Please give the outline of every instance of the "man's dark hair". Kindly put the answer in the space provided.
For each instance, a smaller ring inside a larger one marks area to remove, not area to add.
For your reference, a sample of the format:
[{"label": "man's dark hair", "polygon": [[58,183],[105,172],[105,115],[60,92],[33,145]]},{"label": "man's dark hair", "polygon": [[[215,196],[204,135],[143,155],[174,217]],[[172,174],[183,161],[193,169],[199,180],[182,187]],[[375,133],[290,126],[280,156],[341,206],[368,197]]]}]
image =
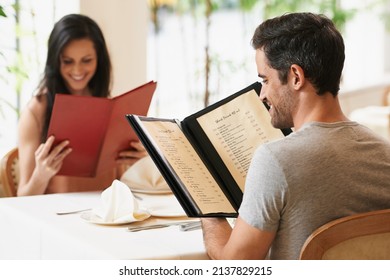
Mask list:
[{"label": "man's dark hair", "polygon": [[338,94],[340,81],[345,58],[343,38],[331,20],[323,15],[318,15],[310,13],[291,13],[282,16],[267,20],[258,26],[253,36],[251,43],[254,48],[263,50],[270,66],[278,71],[280,80],[284,85],[287,81],[287,77],[291,64],[298,64],[303,70],[306,78],[312,83],[319,95],[330,92],[335,96]]}]

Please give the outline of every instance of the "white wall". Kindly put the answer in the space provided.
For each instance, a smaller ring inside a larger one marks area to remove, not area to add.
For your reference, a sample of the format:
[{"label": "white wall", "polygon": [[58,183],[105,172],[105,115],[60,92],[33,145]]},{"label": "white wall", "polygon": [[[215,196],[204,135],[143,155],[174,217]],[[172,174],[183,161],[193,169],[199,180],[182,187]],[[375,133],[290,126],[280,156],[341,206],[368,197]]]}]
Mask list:
[{"label": "white wall", "polygon": [[104,34],[109,50],[112,61],[113,71],[113,87],[112,93],[114,96],[125,92],[142,84],[147,82],[146,77],[146,61],[148,17],[148,8],[146,0],[112,0],[108,1],[104,0],[80,0],[80,13],[87,15],[94,19],[100,26]]}]

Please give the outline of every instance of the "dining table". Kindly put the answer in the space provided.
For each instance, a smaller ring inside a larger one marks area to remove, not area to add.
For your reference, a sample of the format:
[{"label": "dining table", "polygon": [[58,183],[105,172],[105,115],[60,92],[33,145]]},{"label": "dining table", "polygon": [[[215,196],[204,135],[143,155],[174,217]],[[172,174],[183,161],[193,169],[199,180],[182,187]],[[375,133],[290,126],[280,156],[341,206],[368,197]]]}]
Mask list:
[{"label": "dining table", "polygon": [[[185,231],[178,223],[183,222],[199,222],[197,218],[188,218],[181,209],[173,194],[139,194],[135,195],[141,204],[152,210],[150,217],[145,220],[131,223],[112,223],[91,219],[91,211],[101,204],[101,192],[78,192],[76,193],[60,193],[20,197],[0,198],[0,259],[15,260],[13,259],[26,260],[44,259],[49,260],[73,260],[86,259],[90,260],[107,259],[125,260],[130,259],[138,260],[195,259],[208,259],[203,243],[202,230],[197,226]],[[133,231],[137,227],[160,224],[159,228],[140,230]],[[166,205],[172,205],[170,212],[163,209]],[[133,230],[129,230],[130,226]]]}]

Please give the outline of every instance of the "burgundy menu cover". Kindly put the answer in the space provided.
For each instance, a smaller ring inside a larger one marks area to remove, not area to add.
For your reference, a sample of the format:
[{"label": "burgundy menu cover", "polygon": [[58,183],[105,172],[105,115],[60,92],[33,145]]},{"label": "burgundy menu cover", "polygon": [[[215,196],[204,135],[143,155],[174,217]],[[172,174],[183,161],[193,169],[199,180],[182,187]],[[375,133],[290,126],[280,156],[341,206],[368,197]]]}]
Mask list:
[{"label": "burgundy menu cover", "polygon": [[65,158],[62,168],[57,175],[62,175],[84,177],[93,177],[103,172],[115,167],[115,160],[118,156],[119,151],[131,148],[129,144],[131,140],[139,140],[134,132],[128,129],[128,123],[125,117],[126,114],[138,114],[146,116],[156,87],[156,82],[152,81],[123,94],[112,98],[105,98],[69,95],[65,94],[56,94],[51,120],[48,131],[48,136],[53,135],[56,137],[55,144],[68,139],[72,148],[72,152]]}]

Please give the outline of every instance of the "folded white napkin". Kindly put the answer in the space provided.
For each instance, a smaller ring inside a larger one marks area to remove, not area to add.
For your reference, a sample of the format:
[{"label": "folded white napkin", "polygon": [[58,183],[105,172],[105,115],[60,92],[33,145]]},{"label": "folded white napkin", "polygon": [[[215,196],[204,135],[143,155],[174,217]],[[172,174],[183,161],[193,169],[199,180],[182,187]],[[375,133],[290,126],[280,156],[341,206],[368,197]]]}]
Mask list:
[{"label": "folded white napkin", "polygon": [[104,190],[101,195],[101,206],[92,210],[95,215],[99,216],[102,220],[102,222],[109,223],[124,223],[131,222],[140,221],[144,220],[150,216],[149,212],[143,209],[140,209],[139,204],[126,184],[123,183],[118,180],[114,180],[110,187]]},{"label": "folded white napkin", "polygon": [[154,163],[149,155],[145,157],[140,159],[127,169],[123,175],[121,176],[120,181],[124,182],[133,192],[167,193],[172,192]]}]

